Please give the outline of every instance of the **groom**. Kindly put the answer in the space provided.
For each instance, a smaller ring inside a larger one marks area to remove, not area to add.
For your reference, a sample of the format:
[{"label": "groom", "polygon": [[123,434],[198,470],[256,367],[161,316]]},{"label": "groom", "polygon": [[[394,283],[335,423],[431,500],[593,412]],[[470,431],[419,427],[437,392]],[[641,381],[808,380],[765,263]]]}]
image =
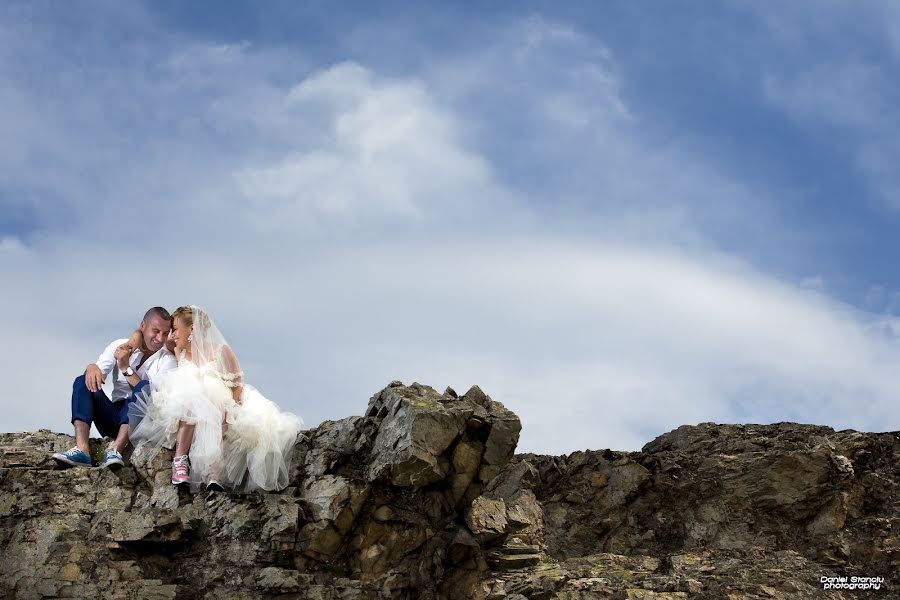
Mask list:
[{"label": "groom", "polygon": [[[133,349],[127,345],[129,339],[118,339],[111,342],[100,355],[96,362],[88,365],[84,374],[74,380],[72,396],[72,422],[74,426],[76,446],[66,452],[53,454],[51,458],[64,466],[92,467],[89,449],[89,438],[91,423],[95,424],[101,435],[115,439],[105,451],[102,467],[121,467],[124,463],[121,453],[128,443],[128,407],[142,387],[159,374],[176,366],[176,358],[165,346],[171,327],[171,315],[163,307],[153,307],[146,312],[139,327],[141,334],[141,347]],[[111,398],[107,397],[102,388],[106,377],[113,372],[114,384]]]}]

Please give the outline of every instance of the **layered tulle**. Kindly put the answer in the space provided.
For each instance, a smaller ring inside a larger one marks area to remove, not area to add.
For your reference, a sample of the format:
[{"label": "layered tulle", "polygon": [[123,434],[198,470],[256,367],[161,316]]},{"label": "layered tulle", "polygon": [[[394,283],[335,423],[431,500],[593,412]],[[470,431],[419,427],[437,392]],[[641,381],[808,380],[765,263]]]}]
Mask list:
[{"label": "layered tulle", "polygon": [[298,434],[303,425],[302,420],[293,414],[280,411],[276,405],[250,386],[244,386],[240,405],[228,411],[226,419],[224,474],[233,488],[249,491],[256,489],[271,490],[282,489],[288,485],[289,467]]},{"label": "layered tulle", "polygon": [[173,448],[180,421],[195,427],[189,453],[191,466],[190,484],[192,489],[197,489],[214,479],[229,488],[242,491],[281,489],[287,485],[289,468],[297,436],[303,425],[300,417],[280,411],[276,405],[250,386],[244,386],[239,404],[232,398],[232,391],[215,372],[199,368],[190,361],[182,360],[177,368],[168,372],[151,385],[149,394],[142,394],[130,407],[129,420],[132,441],[136,449],[153,454],[162,447]]}]

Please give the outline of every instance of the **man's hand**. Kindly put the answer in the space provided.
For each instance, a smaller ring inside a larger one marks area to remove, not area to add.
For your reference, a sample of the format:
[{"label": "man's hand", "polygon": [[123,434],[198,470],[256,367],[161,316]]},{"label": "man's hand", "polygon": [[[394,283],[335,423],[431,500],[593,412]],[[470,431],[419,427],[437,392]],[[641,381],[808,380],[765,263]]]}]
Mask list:
[{"label": "man's hand", "polygon": [[116,348],[114,353],[114,357],[120,370],[123,370],[129,366],[129,360],[132,353],[132,348],[126,344],[123,344]]},{"label": "man's hand", "polygon": [[130,340],[122,344],[117,347],[114,353],[114,357],[120,367],[124,367],[123,366],[120,360],[120,355],[125,352],[129,356],[133,353],[135,349]]},{"label": "man's hand", "polygon": [[146,347],[144,342],[143,333],[140,328],[139,328],[134,331],[126,342],[121,346],[128,346],[132,351],[137,350],[141,350],[142,352],[146,352]]},{"label": "man's hand", "polygon": [[89,364],[85,371],[85,382],[88,390],[93,393],[99,391],[105,382],[99,367],[95,364]]}]

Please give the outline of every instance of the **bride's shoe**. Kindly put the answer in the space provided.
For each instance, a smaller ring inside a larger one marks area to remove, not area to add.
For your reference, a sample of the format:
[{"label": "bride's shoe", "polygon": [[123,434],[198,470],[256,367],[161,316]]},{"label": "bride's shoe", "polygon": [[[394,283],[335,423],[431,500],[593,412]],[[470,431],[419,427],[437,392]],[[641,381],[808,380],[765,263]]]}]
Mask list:
[{"label": "bride's shoe", "polygon": [[190,463],[188,455],[173,458],[172,472],[172,476],[171,480],[173,485],[179,485],[189,483],[190,477]]}]

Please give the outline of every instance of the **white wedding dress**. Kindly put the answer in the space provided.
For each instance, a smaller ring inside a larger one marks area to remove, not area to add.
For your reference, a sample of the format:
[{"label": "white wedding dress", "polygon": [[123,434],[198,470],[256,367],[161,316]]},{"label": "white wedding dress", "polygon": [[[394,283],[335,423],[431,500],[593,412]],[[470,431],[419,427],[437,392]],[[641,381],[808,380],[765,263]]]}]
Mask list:
[{"label": "white wedding dress", "polygon": [[[155,454],[161,447],[174,448],[179,421],[196,426],[189,453],[191,467],[190,488],[195,491],[213,479],[236,491],[278,490],[288,486],[289,467],[297,437],[303,426],[302,420],[295,415],[282,411],[256,389],[245,383],[233,357],[221,336],[203,312],[201,319],[208,325],[198,332],[198,307],[194,308],[193,359],[180,357],[176,368],[166,372],[151,383],[149,394],[144,389],[129,409],[129,424],[135,449]],[[234,401],[232,390],[237,386],[241,387],[240,402]]]}]

